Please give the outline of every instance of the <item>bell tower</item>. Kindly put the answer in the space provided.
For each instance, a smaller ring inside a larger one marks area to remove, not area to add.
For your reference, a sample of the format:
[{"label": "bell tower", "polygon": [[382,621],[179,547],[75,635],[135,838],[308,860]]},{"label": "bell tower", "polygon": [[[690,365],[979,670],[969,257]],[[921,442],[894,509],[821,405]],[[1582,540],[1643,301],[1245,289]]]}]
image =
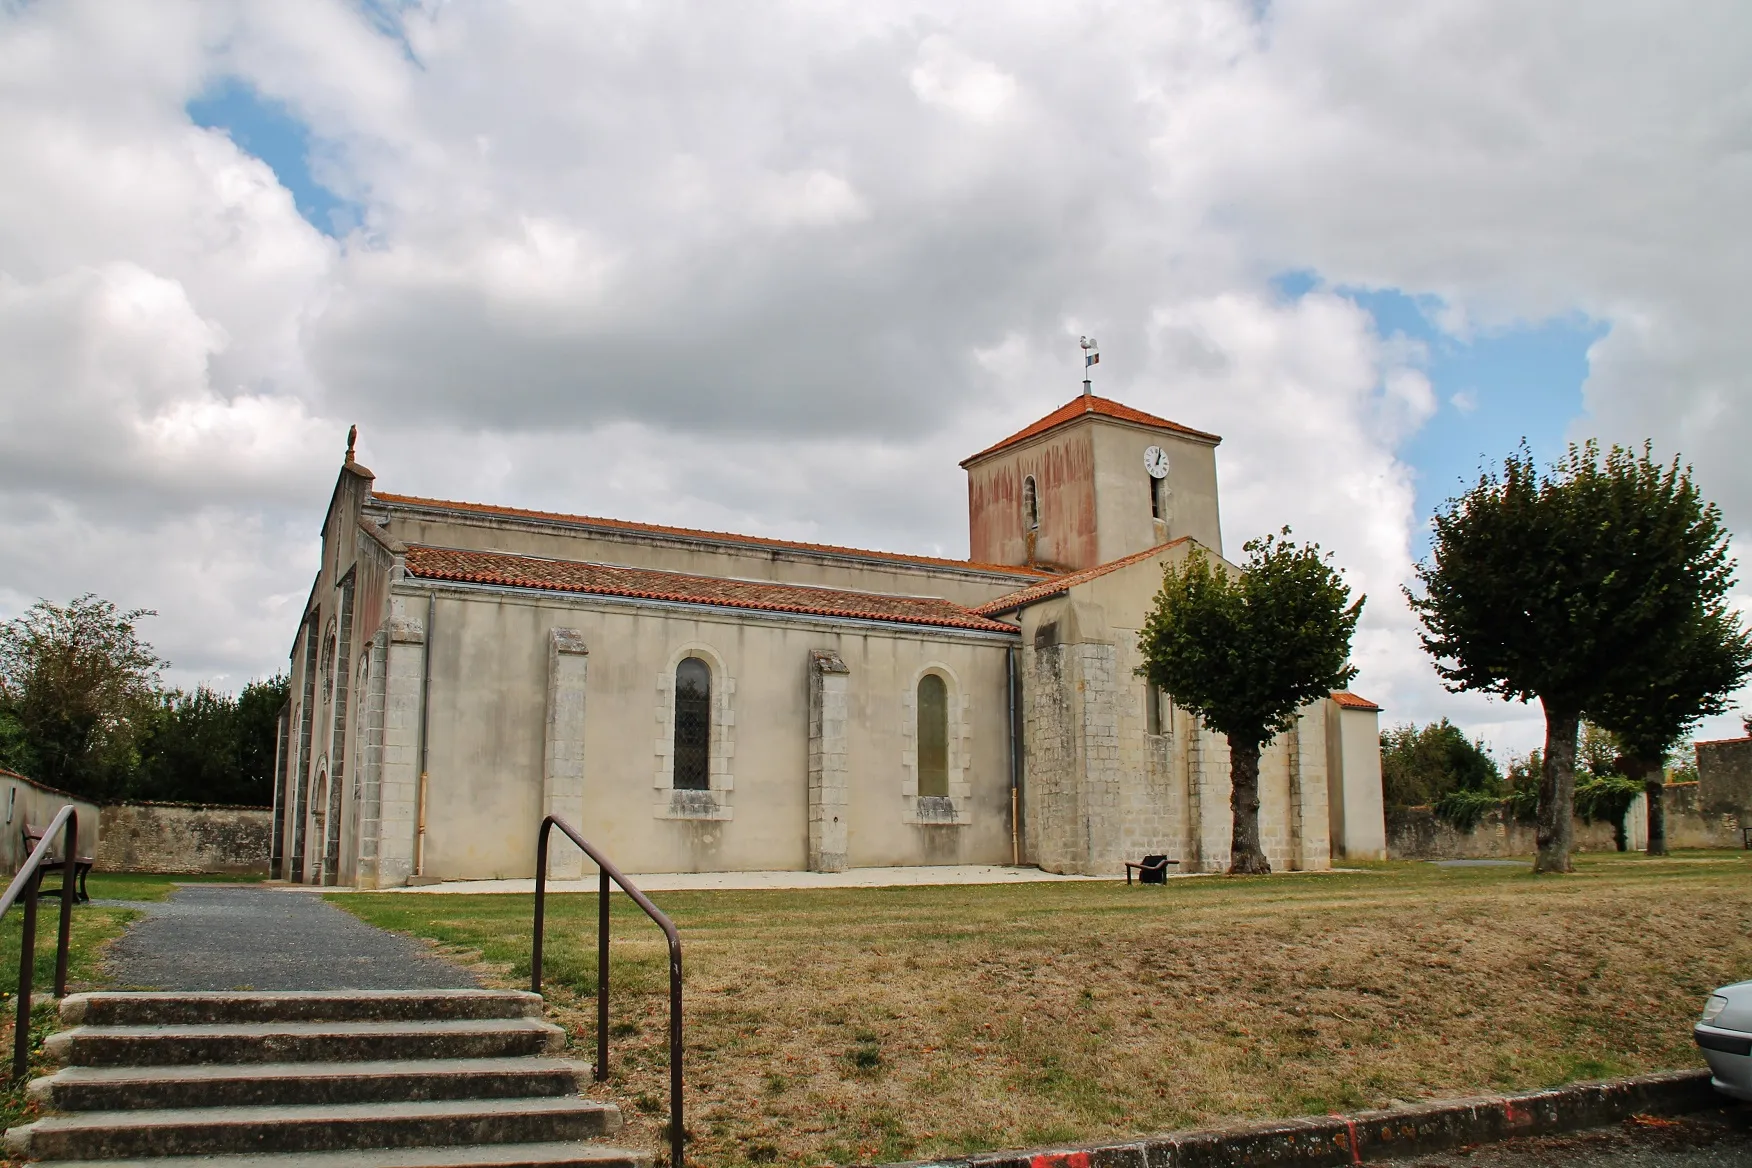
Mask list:
[{"label": "bell tower", "polygon": [[969,478],[970,557],[977,562],[1077,572],[1187,536],[1222,555],[1214,452],[1221,438],[1092,394],[1086,392],[1025,428],[961,462]]}]

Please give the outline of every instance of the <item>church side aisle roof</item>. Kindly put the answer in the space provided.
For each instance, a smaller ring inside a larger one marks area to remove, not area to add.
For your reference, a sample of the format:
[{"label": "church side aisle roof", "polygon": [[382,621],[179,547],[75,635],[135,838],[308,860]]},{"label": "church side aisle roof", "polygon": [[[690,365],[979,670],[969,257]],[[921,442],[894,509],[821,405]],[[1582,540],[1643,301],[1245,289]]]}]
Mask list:
[{"label": "church side aisle roof", "polygon": [[1038,568],[981,563],[972,561],[872,550],[604,518],[429,498],[373,491],[369,500],[390,505],[463,512],[509,518],[520,518],[635,534],[643,534],[845,557],[924,567],[937,567],[1025,578],[1041,578],[1052,574]]},{"label": "church side aisle roof", "polygon": [[1156,556],[1167,549],[1189,541],[1191,536],[1182,537],[1128,556],[1078,572],[1057,577],[995,599],[972,609],[975,613],[989,617],[1018,610],[1029,605],[1061,594],[1078,585]]},{"label": "church side aisle roof", "polygon": [[987,618],[941,598],[867,593],[811,586],[705,576],[605,564],[410,544],[404,554],[408,575],[416,578],[685,603],[737,609],[791,613],[1014,634],[1015,626]]},{"label": "church side aisle roof", "polygon": [[1342,708],[1372,711],[1380,711],[1381,707],[1375,703],[1354,693],[1347,691],[1336,691],[1331,696],[1333,701]]},{"label": "church side aisle roof", "polygon": [[1164,429],[1214,444],[1221,443],[1221,438],[1145,412],[1112,400],[1093,395],[1080,395],[1063,406],[997,443],[965,459],[959,464],[964,468],[979,460],[1087,415],[1094,415],[1139,425]]}]

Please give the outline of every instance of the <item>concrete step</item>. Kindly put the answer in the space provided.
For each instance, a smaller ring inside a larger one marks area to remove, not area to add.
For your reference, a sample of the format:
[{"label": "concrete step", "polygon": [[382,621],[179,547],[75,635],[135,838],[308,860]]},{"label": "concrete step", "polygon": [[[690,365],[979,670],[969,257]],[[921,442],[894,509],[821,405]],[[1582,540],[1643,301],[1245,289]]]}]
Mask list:
[{"label": "concrete step", "polygon": [[42,1164],[37,1168],[652,1168],[652,1154],[596,1144],[560,1142],[415,1149],[388,1149],[306,1153],[267,1153],[185,1157],[177,1156],[121,1160],[56,1161]]},{"label": "concrete step", "polygon": [[274,1152],[337,1152],[361,1149],[410,1148],[582,1141],[609,1134],[619,1129],[622,1120],[615,1105],[575,1098],[478,1100],[270,1107],[205,1108],[88,1113],[46,1117],[6,1133],[6,1150],[14,1157],[43,1160],[112,1160],[128,1158]]},{"label": "concrete step", "polygon": [[519,1058],[461,1059],[223,1065],[65,1067],[28,1085],[30,1096],[49,1109],[61,1111],[131,1110],[379,1102],[389,1103],[449,1099],[525,1098],[576,1096],[591,1077],[591,1065],[555,1059]]},{"label": "concrete step", "polygon": [[290,1022],[222,1025],[79,1027],[52,1035],[44,1042],[48,1055],[63,1066],[159,1066],[213,1063],[252,1064],[298,1062],[373,1061],[412,1059],[496,1058],[553,1054],[565,1048],[565,1033],[560,1027],[532,1018],[447,1020],[431,1022]]},{"label": "concrete step", "polygon": [[103,992],[70,995],[61,1001],[60,1016],[64,1026],[201,1025],[290,1022],[406,1021],[542,1017],[542,997],[526,991],[460,989],[454,990],[278,992],[143,993]]}]

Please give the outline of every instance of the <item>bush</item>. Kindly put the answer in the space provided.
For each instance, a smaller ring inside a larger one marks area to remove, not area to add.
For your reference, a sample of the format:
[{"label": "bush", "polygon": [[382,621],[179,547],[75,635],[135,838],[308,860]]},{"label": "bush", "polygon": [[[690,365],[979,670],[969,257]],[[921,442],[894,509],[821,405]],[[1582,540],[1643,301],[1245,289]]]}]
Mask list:
[{"label": "bush", "polygon": [[1446,719],[1421,727],[1410,724],[1394,727],[1381,735],[1384,801],[1391,807],[1432,806],[1446,819],[1442,809],[1449,795],[1461,792],[1483,793],[1493,797],[1501,796],[1502,778],[1499,769],[1480,741],[1472,740]]}]

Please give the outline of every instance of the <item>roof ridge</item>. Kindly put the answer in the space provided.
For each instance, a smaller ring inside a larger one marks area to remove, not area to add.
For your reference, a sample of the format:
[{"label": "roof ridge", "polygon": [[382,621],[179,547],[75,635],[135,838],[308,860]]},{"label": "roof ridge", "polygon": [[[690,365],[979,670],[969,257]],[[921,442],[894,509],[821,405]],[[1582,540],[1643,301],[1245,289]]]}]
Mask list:
[{"label": "roof ridge", "polygon": [[1051,574],[1035,568],[983,563],[974,561],[826,544],[600,517],[373,491],[369,497],[393,504],[403,504],[499,515],[509,517],[552,520],[611,529],[786,549],[830,555],[865,557],[898,563],[941,567],[1020,577],[1046,577]]},{"label": "roof ridge", "polygon": [[1116,401],[1093,394],[1080,394],[1075,398],[1009,436],[961,461],[960,465],[965,468],[974,462],[1086,416],[1097,415],[1118,421],[1164,429],[1214,444],[1222,442],[1220,436],[1193,428]]},{"label": "roof ridge", "polygon": [[757,611],[772,611],[1013,634],[1013,626],[987,618],[946,598],[860,591],[829,586],[702,575],[668,570],[525,554],[413,544],[407,548],[405,561],[410,576],[420,579],[447,580],[563,592],[629,597]]},{"label": "roof ridge", "polygon": [[472,548],[429,543],[406,544],[407,549],[441,553],[536,561],[544,563],[574,565],[713,582],[726,582],[849,595],[929,601],[966,608],[946,598],[926,593],[906,593],[878,591],[825,584],[807,583],[622,564],[606,560],[573,559],[539,553]]},{"label": "roof ridge", "polygon": [[1191,536],[1181,536],[1135,553],[1073,573],[1037,583],[974,607],[971,611],[987,617],[1003,612],[1011,611],[1051,596],[1057,595],[1079,585],[1153,556],[1185,542],[1195,542]]}]

